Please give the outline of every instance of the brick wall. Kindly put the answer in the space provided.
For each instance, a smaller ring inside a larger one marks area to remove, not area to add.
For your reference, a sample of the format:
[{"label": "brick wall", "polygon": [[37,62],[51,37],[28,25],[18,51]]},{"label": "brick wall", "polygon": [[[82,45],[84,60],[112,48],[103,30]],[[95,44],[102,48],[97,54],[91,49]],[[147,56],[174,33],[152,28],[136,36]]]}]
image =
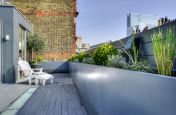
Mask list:
[{"label": "brick wall", "polygon": [[76,37],[76,33],[75,28],[76,30],[76,24],[74,23],[74,19],[76,16],[76,0],[13,0],[12,2],[29,20],[33,25],[33,31],[37,33],[39,33],[42,38],[46,43],[47,47],[45,51],[44,52],[44,57],[49,60],[56,59],[66,59],[71,55],[75,53]]}]

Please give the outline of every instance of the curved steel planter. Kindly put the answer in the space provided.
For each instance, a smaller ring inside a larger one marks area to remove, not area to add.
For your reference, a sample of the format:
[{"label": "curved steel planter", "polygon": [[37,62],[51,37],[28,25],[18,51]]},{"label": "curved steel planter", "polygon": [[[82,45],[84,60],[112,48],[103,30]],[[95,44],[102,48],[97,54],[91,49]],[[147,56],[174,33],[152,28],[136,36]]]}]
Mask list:
[{"label": "curved steel planter", "polygon": [[44,69],[44,72],[51,73],[68,73],[68,62],[64,61],[45,61],[40,63],[41,67],[39,67]]},{"label": "curved steel planter", "polygon": [[74,81],[85,105],[90,115],[176,115],[176,79],[172,77],[168,77],[147,73],[132,71],[120,69],[106,67],[86,64],[76,63],[69,63],[70,74]]}]

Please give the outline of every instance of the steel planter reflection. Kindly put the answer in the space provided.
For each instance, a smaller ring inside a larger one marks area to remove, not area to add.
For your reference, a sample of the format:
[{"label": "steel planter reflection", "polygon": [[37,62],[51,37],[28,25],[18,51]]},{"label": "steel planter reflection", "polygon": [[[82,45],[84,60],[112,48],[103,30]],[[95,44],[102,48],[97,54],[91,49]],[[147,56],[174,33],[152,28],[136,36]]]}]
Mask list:
[{"label": "steel planter reflection", "polygon": [[69,68],[71,77],[72,77],[89,114],[92,115],[150,115],[176,115],[176,90],[175,92],[176,84],[176,79],[174,78],[158,75],[140,72],[118,69],[100,66],[86,64],[76,63],[69,63]]},{"label": "steel planter reflection", "polygon": [[44,72],[51,73],[68,73],[68,62],[64,61],[45,61],[43,62],[42,62],[38,65],[42,66],[40,67],[44,69]]}]

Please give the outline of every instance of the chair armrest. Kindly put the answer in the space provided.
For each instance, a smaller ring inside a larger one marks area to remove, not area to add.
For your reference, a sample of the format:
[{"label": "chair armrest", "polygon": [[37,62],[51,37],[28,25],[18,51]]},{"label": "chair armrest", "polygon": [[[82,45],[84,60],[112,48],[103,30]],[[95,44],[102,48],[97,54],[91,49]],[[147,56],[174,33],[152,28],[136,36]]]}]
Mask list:
[{"label": "chair armrest", "polygon": [[20,69],[19,70],[19,71],[24,72],[32,72],[29,70],[22,69],[24,70]]},{"label": "chair armrest", "polygon": [[32,68],[33,73],[42,73],[43,72],[43,68]]}]

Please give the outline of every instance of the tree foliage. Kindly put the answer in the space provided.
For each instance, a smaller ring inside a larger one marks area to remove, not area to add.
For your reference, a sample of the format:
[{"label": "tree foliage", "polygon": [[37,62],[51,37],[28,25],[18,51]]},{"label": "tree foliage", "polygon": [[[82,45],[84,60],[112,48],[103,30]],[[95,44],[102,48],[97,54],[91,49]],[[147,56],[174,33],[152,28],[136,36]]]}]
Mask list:
[{"label": "tree foliage", "polygon": [[32,50],[36,53],[38,53],[42,51],[42,49],[43,51],[45,47],[45,43],[38,34],[34,33],[36,34],[29,34],[27,37],[27,48],[30,50]]}]

